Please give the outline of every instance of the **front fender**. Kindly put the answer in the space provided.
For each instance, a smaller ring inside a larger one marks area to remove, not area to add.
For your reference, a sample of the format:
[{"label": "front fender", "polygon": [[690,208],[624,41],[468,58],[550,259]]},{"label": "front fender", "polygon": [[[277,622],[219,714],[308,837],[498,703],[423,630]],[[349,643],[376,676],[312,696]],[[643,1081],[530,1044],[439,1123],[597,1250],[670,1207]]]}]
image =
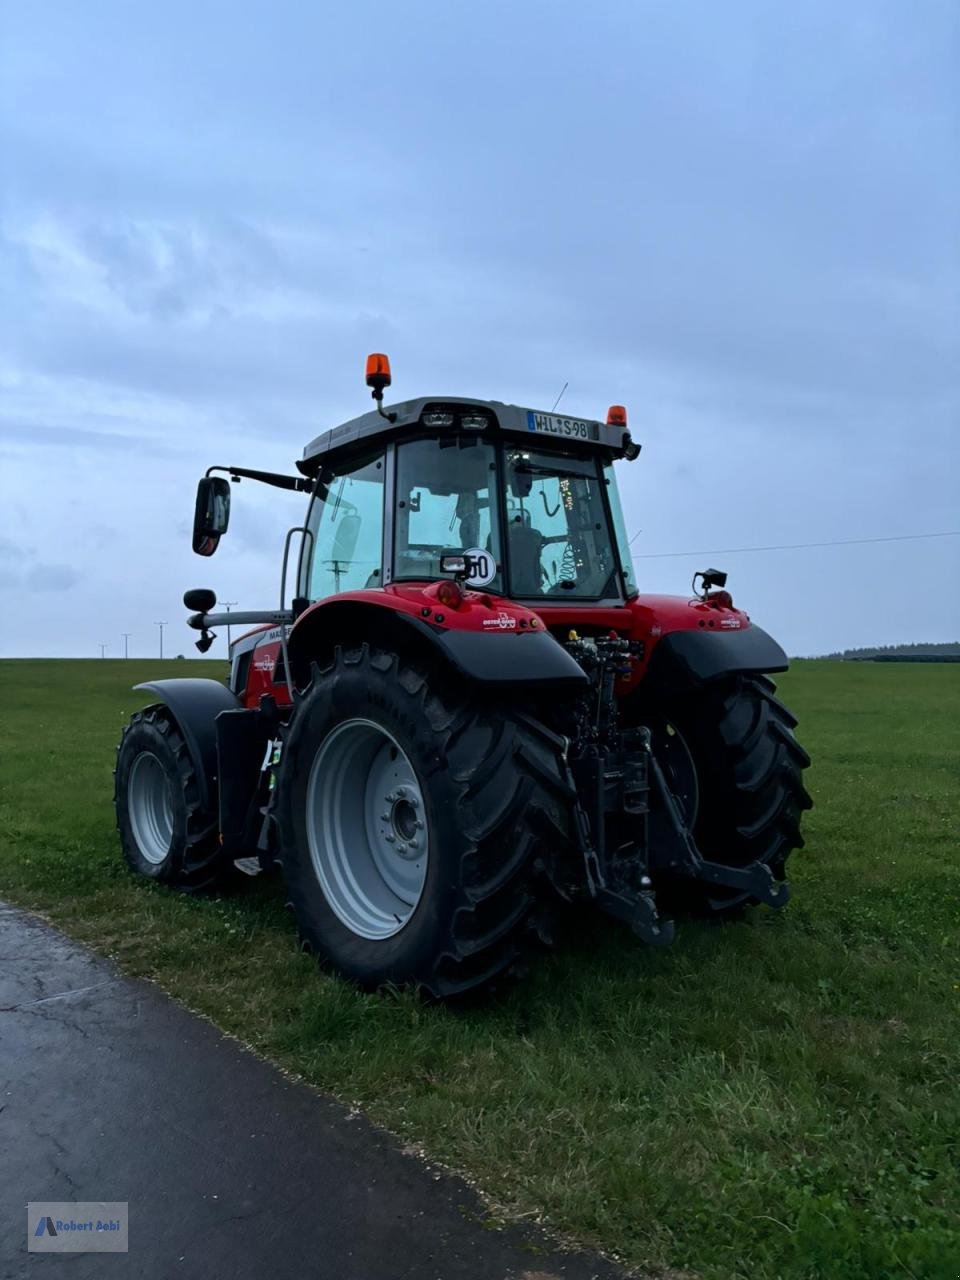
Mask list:
[{"label": "front fender", "polygon": [[144,682],[133,687],[138,690],[148,690],[158,696],[169,708],[184,738],[198,779],[201,801],[205,811],[213,813],[217,766],[216,718],[222,711],[239,709],[241,705],[236,696],[225,686],[217,681],[199,678],[176,678]]}]

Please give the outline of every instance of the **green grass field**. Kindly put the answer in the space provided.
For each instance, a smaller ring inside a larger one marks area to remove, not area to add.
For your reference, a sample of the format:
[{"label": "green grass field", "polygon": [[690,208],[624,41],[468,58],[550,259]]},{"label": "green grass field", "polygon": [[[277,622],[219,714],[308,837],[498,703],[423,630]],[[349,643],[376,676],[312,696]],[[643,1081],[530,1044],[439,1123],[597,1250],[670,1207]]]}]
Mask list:
[{"label": "green grass field", "polygon": [[[128,687],[148,675],[184,673],[177,663],[8,661],[0,663],[0,897],[43,912],[68,934],[115,958],[127,972],[150,976],[182,1001],[309,1081],[363,1107],[372,1118],[476,1181],[501,1208],[490,1215],[533,1214],[644,1269],[709,1278],[918,1277],[955,1280],[960,1272],[960,982],[958,832],[960,669],[936,666],[801,663],[781,681],[782,695],[801,718],[800,737],[815,760],[808,777],[816,807],[806,820],[807,848],[791,864],[795,900],[782,914],[760,909],[727,926],[685,921],[672,950],[647,951],[617,925],[592,917],[571,944],[534,965],[529,980],[495,1002],[459,1010],[423,1005],[410,995],[362,996],[300,955],[277,881],[252,881],[235,897],[195,901],[136,881],[121,867],[111,811],[113,752],[124,720],[143,700]],[[222,676],[223,665],[191,663],[189,674]]]}]

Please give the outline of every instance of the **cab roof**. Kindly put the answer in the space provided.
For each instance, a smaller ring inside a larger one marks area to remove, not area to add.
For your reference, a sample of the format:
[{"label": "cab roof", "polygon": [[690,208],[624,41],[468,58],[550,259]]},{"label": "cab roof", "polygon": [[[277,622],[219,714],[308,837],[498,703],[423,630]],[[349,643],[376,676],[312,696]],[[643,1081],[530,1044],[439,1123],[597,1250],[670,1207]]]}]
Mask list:
[{"label": "cab roof", "polygon": [[[297,467],[303,474],[313,475],[322,467],[333,466],[343,458],[373,445],[414,435],[418,430],[456,433],[469,430],[481,435],[505,434],[540,443],[553,441],[586,451],[601,450],[611,456],[622,456],[627,434],[622,426],[610,426],[597,420],[535,410],[501,402],[447,396],[413,398],[390,406],[383,411],[396,419],[391,422],[374,410],[324,432],[307,445]],[[437,426],[423,419],[430,413],[441,413],[449,408],[455,420],[449,426]],[[489,424],[483,432],[474,427],[460,426],[460,416],[486,416]]]}]

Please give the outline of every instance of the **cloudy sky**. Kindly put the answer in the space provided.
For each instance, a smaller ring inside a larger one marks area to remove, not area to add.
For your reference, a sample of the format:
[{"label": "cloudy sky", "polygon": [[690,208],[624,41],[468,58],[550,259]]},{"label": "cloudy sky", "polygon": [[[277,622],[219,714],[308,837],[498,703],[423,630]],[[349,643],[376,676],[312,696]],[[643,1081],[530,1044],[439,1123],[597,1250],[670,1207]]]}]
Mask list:
[{"label": "cloudy sky", "polygon": [[960,537],[724,555],[725,549],[958,531],[957,465],[960,430],[960,9],[955,0],[810,0],[798,5],[759,0],[632,0],[584,5],[561,0],[309,3],[3,1],[0,33],[3,327],[0,360],[0,653],[118,657],[126,630],[132,657],[157,653],[157,621],[167,621],[167,652],[193,652],[180,597],[185,586],[209,585],[246,608],[275,607],[283,533],[301,512],[301,499],[247,483],[236,490],[232,528],[215,561],[198,560],[188,548],[195,480],[211,462],[288,470],[308,438],[368,407],[362,361],[371,349],[391,354],[396,395],[469,394],[549,408],[566,381],[563,410],[593,416],[622,401],[645,452],[620,475],[643,589],[686,593],[693,570],[715,562],[728,569],[735,599],[799,655],[847,645],[958,638]]}]

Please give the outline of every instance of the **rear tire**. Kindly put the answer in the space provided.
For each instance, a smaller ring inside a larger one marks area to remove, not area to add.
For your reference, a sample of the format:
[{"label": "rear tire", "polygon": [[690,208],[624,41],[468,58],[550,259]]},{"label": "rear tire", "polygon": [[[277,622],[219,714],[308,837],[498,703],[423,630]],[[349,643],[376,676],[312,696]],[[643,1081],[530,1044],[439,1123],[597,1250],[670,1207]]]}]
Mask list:
[{"label": "rear tire", "polygon": [[[775,695],[776,685],[763,675],[736,678],[706,688],[668,713],[666,718],[680,733],[695,764],[697,791],[694,837],[703,856],[711,860],[737,867],[761,861],[780,879],[784,878],[786,861],[792,850],[804,846],[800,828],[801,813],[813,804],[801,777],[811,760],[793,735],[797,720]],[[728,910],[755,900],[733,889],[703,888],[686,881],[676,886],[678,901],[709,906],[712,910]]]},{"label": "rear tire", "polygon": [[201,810],[198,780],[188,748],[172,715],[162,703],[134,714],[124,732],[118,749],[115,776],[115,807],[123,857],[135,873],[191,893],[212,889],[230,870],[221,850],[216,821]]},{"label": "rear tire", "polygon": [[[499,706],[483,706],[390,653],[364,648],[345,652],[338,649],[331,667],[315,676],[295,714],[283,748],[276,797],[281,866],[302,941],[324,961],[368,990],[390,983],[420,985],[434,996],[446,997],[480,987],[504,972],[517,958],[542,889],[535,865],[544,833],[563,826],[570,799],[560,756],[563,741],[546,729]],[[392,927],[382,886],[371,885],[371,866],[386,854],[379,832],[391,829],[398,840],[403,831],[396,807],[412,803],[401,819],[422,815],[423,884],[409,878]],[[384,783],[384,760],[395,748],[399,782]],[[370,796],[362,803],[358,794],[368,783],[356,771],[356,760],[369,759]],[[383,736],[380,748],[373,736],[366,743],[358,726],[373,726]],[[351,904],[372,905],[369,929]],[[338,780],[325,790],[321,776],[334,770]],[[369,887],[358,899],[351,878]]]}]

